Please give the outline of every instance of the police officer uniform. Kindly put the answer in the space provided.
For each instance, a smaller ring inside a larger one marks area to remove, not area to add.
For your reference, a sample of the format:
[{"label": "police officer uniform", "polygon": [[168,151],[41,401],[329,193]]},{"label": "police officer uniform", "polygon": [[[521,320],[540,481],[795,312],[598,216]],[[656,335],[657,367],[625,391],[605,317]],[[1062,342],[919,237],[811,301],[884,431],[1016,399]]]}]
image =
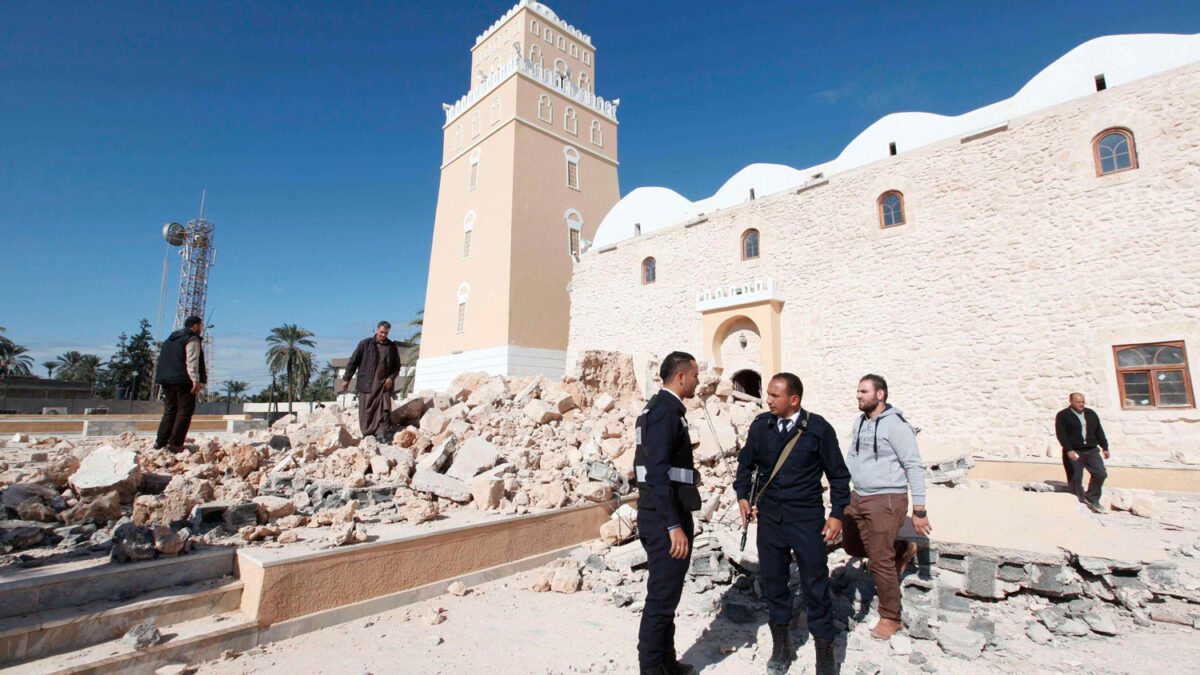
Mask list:
[{"label": "police officer uniform", "polygon": [[[769,620],[778,651],[785,646],[784,671],[792,658],[787,628],[792,617],[792,603],[788,588],[791,553],[795,552],[810,632],[816,640],[820,673],[823,647],[832,667],[832,640],[836,635],[829,585],[826,550],[822,530],[826,519],[823,501],[822,474],[828,478],[832,505],[829,517],[841,519],[850,497],[850,475],[842,457],[835,432],[824,418],[801,409],[792,418],[779,418],[770,413],[758,415],[751,424],[746,444],[739,454],[737,474],[734,485],[738,498],[752,501],[752,477],[757,471],[759,490],[766,484],[766,490],[759,499],[757,540],[760,566],[760,585],[769,609]],[[798,432],[800,436],[779,472],[768,484],[768,480],[786,444]]]},{"label": "police officer uniform", "polygon": [[[635,455],[635,470],[638,489],[638,533],[648,559],[647,593],[641,620],[638,642],[639,661],[642,671],[669,673],[692,671],[679,669],[674,644],[674,620],[690,561],[694,531],[691,511],[699,509],[698,476],[693,464],[692,445],[684,416],[686,409],[681,399],[665,387],[649,401],[637,419],[637,443]],[[688,539],[688,555],[682,559],[671,558],[669,529],[681,528]]]}]

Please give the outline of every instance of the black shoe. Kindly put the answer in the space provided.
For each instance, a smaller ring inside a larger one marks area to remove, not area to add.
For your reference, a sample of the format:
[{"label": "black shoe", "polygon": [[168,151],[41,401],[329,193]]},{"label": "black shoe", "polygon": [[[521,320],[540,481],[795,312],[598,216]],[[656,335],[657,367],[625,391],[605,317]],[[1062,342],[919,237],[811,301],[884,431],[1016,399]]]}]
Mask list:
[{"label": "black shoe", "polygon": [[1091,500],[1085,500],[1085,503],[1091,511],[1098,514],[1102,514],[1106,511],[1097,501]]},{"label": "black shoe", "polygon": [[816,653],[816,666],[815,675],[838,675],[838,667],[836,661],[834,650],[834,643],[833,639],[828,639],[814,638],[815,649]]},{"label": "black shoe", "polygon": [[665,670],[668,675],[696,675],[697,671],[693,665],[677,661],[672,659],[663,663]]},{"label": "black shoe", "polygon": [[163,449],[168,446],[164,443],[160,443],[156,441],[153,446],[152,446],[154,450],[159,450]]},{"label": "black shoe", "polygon": [[773,651],[767,666],[767,675],[784,675],[787,671],[794,656],[790,639],[789,624],[769,624],[773,642]]},{"label": "black shoe", "polygon": [[671,675],[666,666],[659,664],[651,667],[641,666],[639,671],[641,675]]}]

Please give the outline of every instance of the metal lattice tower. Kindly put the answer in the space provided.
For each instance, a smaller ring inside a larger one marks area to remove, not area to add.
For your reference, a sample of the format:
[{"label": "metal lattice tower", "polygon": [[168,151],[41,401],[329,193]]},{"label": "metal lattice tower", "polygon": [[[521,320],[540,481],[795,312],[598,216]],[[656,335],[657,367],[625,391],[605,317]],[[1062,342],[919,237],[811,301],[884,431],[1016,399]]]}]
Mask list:
[{"label": "metal lattice tower", "polygon": [[207,292],[210,267],[215,263],[215,249],[213,245],[213,224],[200,217],[188,222],[185,228],[186,239],[180,253],[182,260],[176,315],[174,323],[174,330],[182,328],[187,317],[193,315],[205,318]]}]

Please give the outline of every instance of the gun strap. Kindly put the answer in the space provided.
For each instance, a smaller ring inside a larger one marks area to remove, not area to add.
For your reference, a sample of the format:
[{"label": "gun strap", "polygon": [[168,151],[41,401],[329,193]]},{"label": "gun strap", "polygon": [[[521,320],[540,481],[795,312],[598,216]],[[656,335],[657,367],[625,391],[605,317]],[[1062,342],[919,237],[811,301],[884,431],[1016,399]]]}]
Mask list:
[{"label": "gun strap", "polygon": [[791,438],[784,447],[767,481],[759,491],[755,497],[755,504],[759,501],[789,456],[805,428],[798,425],[797,432]]}]

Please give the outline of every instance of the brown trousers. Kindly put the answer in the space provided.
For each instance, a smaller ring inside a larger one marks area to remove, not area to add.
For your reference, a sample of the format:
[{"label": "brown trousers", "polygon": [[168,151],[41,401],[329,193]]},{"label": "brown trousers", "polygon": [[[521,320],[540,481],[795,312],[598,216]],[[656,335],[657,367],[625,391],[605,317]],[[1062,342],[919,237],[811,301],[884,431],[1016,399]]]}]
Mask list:
[{"label": "brown trousers", "polygon": [[852,490],[850,504],[844,511],[842,536],[844,550],[851,556],[869,558],[869,567],[873,576],[879,601],[879,613],[882,618],[900,622],[901,598],[898,575],[895,565],[896,559],[903,554],[908,544],[897,540],[897,536],[907,516],[908,494],[883,494],[871,496],[861,496]]}]

